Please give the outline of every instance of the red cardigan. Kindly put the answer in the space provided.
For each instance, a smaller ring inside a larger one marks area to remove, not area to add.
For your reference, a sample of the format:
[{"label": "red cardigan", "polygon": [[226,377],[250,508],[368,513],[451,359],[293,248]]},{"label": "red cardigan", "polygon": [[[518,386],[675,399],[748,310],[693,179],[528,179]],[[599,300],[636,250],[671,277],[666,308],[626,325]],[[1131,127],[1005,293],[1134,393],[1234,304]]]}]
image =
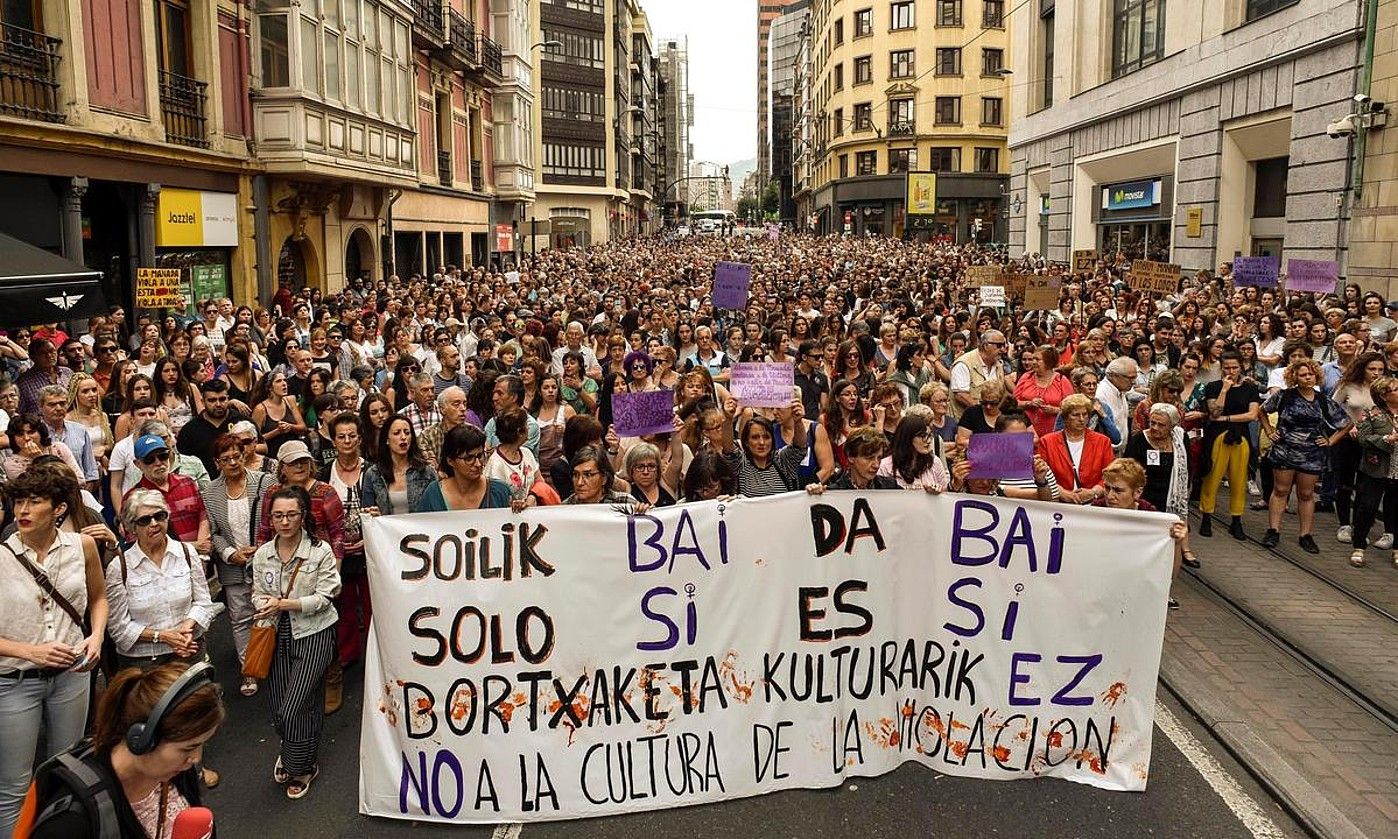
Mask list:
[{"label": "red cardigan", "polygon": [[1063,431],[1059,430],[1040,438],[1037,447],[1038,454],[1044,459],[1053,472],[1060,487],[1070,490],[1090,488],[1102,485],[1102,470],[1116,458],[1110,441],[1106,435],[1087,429],[1080,463],[1078,476],[1075,480],[1072,460]]}]

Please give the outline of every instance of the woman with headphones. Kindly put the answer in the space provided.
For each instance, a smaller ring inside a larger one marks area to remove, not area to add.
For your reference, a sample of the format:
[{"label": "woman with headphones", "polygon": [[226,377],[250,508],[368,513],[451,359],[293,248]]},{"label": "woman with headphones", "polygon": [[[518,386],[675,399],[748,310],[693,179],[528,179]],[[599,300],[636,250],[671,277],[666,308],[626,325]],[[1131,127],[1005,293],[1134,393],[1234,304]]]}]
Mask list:
[{"label": "woman with headphones", "polygon": [[190,666],[175,662],[144,671],[134,668],[125,669],[110,682],[98,705],[93,738],[40,767],[36,780],[37,815],[27,835],[31,839],[65,839],[75,836],[170,839],[180,813],[201,804],[199,765],[203,749],[227,715],[210,665],[201,663]]}]

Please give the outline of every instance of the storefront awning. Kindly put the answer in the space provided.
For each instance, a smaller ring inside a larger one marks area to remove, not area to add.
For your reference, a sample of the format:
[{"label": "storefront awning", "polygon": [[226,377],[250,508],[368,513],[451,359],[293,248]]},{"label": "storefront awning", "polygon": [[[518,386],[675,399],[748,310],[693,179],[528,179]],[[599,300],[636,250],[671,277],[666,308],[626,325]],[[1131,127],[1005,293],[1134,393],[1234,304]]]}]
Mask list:
[{"label": "storefront awning", "polygon": [[11,326],[51,323],[89,317],[106,311],[100,285],[101,273],[0,232],[0,325]]}]

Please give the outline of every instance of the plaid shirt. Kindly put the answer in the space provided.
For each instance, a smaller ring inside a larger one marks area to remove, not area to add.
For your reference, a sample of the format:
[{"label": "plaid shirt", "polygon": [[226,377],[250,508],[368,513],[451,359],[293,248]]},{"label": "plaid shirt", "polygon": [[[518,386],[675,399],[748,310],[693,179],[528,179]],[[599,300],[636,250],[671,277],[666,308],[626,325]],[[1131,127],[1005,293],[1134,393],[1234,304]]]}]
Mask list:
[{"label": "plaid shirt", "polygon": [[400,411],[400,415],[408,419],[416,436],[420,437],[428,428],[441,422],[441,413],[434,399],[430,407],[425,410],[420,408],[415,402],[410,404]]},{"label": "plaid shirt", "polygon": [[23,413],[40,413],[40,394],[43,387],[50,385],[60,385],[66,389],[73,374],[70,369],[61,366],[56,368],[52,377],[35,367],[30,368],[19,375],[15,382],[20,394],[19,411]]},{"label": "plaid shirt", "polygon": [[168,477],[168,488],[163,490],[144,477],[123,496],[123,506],[135,489],[151,489],[162,493],[170,510],[168,531],[175,539],[192,544],[198,541],[200,524],[208,518],[206,509],[196,481],[182,475],[170,473]]},{"label": "plaid shirt", "polygon": [[[335,489],[324,481],[314,480],[309,491],[314,534],[318,538],[328,542],[337,560],[343,561],[345,540],[345,512],[344,507]],[[274,494],[285,486],[280,483],[273,483],[263,493],[261,514],[258,535],[258,545],[264,544],[273,538],[274,534],[271,524],[271,505]]]}]

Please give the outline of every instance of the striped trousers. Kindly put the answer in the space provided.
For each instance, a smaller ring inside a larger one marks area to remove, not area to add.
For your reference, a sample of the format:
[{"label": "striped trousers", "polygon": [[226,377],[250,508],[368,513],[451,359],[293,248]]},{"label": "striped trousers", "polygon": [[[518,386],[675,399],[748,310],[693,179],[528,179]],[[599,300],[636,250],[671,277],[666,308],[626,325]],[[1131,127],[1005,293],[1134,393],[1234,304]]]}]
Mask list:
[{"label": "striped trousers", "polygon": [[292,776],[308,775],[317,763],[319,742],[324,720],[324,675],[336,653],[336,633],[334,625],[301,639],[293,639],[289,616],[284,612],[278,619],[276,649],[266,686],[271,705],[273,725],[280,740],[280,756],[284,770]]}]

